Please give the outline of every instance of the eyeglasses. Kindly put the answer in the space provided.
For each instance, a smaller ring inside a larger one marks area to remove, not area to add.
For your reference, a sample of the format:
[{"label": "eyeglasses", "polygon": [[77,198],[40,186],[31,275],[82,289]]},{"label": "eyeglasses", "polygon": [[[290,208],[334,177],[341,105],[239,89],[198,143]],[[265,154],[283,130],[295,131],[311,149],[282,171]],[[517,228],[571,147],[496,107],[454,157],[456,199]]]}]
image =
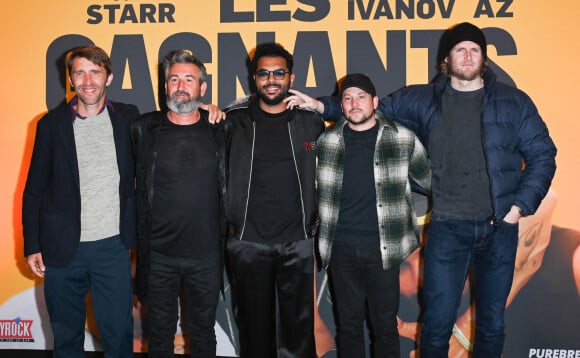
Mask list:
[{"label": "eyeglasses", "polygon": [[260,70],[255,73],[256,76],[258,80],[264,81],[270,78],[270,74],[273,74],[275,80],[283,80],[287,74],[291,72],[280,69],[271,71],[267,70]]}]

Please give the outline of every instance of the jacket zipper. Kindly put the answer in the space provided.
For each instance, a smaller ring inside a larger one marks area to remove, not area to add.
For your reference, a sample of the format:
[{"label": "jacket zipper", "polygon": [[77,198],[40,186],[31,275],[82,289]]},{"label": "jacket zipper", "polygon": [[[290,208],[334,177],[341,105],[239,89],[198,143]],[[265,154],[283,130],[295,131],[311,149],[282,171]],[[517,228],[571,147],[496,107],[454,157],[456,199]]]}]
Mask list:
[{"label": "jacket zipper", "polygon": [[308,236],[306,228],[305,216],[305,212],[303,198],[302,185],[295,155],[295,152],[293,143],[293,139],[291,131],[291,124],[287,122],[289,136],[290,140],[291,148],[294,164],[299,186],[300,194],[300,200],[302,212],[302,217],[304,236],[305,239],[308,239]]},{"label": "jacket zipper", "polygon": [[250,171],[248,180],[247,193],[246,205],[245,206],[243,223],[242,228],[240,235],[239,240],[243,240],[242,239],[245,229],[247,218],[247,212],[249,204],[250,189],[253,170],[254,151],[255,143],[256,129],[255,125],[256,126],[255,122],[252,122],[253,128],[252,145],[251,152]]},{"label": "jacket zipper", "polygon": [[499,224],[496,214],[496,208],[494,195],[493,190],[493,185],[492,181],[493,181],[492,177],[489,172],[489,166],[487,153],[485,149],[485,139],[486,133],[485,135],[484,116],[484,106],[486,101],[488,100],[485,91],[484,96],[482,100],[481,119],[481,143],[483,156],[485,161],[486,173],[488,177],[490,198],[492,209],[492,224],[496,230]]}]

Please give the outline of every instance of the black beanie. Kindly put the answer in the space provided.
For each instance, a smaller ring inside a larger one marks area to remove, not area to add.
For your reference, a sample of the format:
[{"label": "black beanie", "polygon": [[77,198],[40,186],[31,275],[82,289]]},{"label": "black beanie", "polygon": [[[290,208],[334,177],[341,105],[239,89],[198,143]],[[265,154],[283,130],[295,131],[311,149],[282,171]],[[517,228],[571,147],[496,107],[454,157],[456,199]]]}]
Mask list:
[{"label": "black beanie", "polygon": [[443,34],[440,41],[438,55],[438,63],[440,63],[447,57],[454,46],[463,41],[471,41],[479,45],[481,49],[484,61],[487,60],[487,44],[485,36],[481,29],[472,24],[467,22],[463,22],[452,27],[446,30]]},{"label": "black beanie", "polygon": [[341,88],[340,93],[341,97],[345,89],[352,87],[356,87],[361,89],[368,93],[373,97],[376,97],[376,92],[375,87],[370,79],[367,75],[360,73],[354,73],[352,74],[348,74],[343,80],[341,84]]}]

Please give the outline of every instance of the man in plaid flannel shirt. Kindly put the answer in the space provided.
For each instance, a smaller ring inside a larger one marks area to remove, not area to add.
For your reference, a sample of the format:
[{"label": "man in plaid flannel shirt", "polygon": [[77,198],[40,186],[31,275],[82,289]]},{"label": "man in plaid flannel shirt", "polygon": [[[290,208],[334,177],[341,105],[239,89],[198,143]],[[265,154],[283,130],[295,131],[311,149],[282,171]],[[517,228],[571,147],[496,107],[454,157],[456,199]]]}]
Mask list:
[{"label": "man in plaid flannel shirt", "polygon": [[320,219],[319,250],[322,266],[330,271],[337,314],[338,349],[342,357],[365,357],[365,348],[363,330],[365,315],[365,305],[368,304],[370,322],[374,339],[374,352],[376,357],[399,357],[399,342],[396,317],[399,303],[399,264],[419,246],[419,236],[411,192],[410,177],[426,191],[430,191],[431,171],[426,151],[413,132],[383,116],[380,112],[375,112],[378,102],[374,86],[369,78],[362,74],[350,74],[345,77],[341,87],[341,103],[344,115],[335,125],[320,136],[317,143],[318,166],[317,171]]}]

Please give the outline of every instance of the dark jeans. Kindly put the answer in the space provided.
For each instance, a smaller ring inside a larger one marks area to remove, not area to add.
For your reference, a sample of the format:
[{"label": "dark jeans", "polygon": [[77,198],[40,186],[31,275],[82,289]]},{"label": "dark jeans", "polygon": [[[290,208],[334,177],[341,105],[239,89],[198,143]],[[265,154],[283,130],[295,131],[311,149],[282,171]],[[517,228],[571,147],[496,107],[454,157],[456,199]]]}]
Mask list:
[{"label": "dark jeans", "polygon": [[425,358],[447,357],[450,339],[460,303],[468,269],[473,265],[474,282],[473,291],[475,302],[476,320],[473,358],[486,358],[501,357],[504,339],[504,314],[506,302],[512,284],[518,237],[518,225],[500,221],[496,227],[490,223],[491,219],[479,220],[460,220],[434,216],[430,220],[424,263],[424,298],[425,308],[421,332],[420,348],[421,356]]},{"label": "dark jeans", "polygon": [[360,358],[365,357],[364,326],[365,316],[365,309],[368,305],[368,313],[374,358],[399,358],[400,354],[399,341],[396,316],[399,308],[399,266],[384,270],[382,266],[381,255],[378,245],[358,245],[338,242],[333,244],[330,266],[330,276],[333,287],[334,297],[337,313],[337,337],[339,358]]},{"label": "dark jeans", "polygon": [[[240,358],[270,358],[274,357],[285,358],[308,358],[315,357],[314,331],[314,277],[313,240],[302,240],[285,244],[267,245],[240,240],[230,239],[227,243],[227,250],[231,273],[232,297],[239,331],[240,347]],[[278,310],[278,322],[276,314]]]},{"label": "dark jeans", "polygon": [[181,311],[181,320],[185,322],[186,332],[189,336],[191,357],[216,358],[216,338],[214,328],[221,278],[221,271],[218,256],[210,256],[203,259],[183,259],[166,256],[152,252],[151,257],[148,292],[147,296],[149,333],[148,337],[149,343],[148,347],[149,357],[174,357],[174,339],[176,331],[178,316],[178,297],[182,283],[185,297],[185,312]]},{"label": "dark jeans", "polygon": [[105,356],[113,358],[126,357],[133,357],[133,322],[132,311],[133,303],[129,251],[122,243],[119,235],[102,240],[79,243],[78,251],[70,264],[62,268],[46,267],[44,289],[45,299],[54,337],[54,358],[85,358],[84,347],[86,312],[86,296],[89,289],[96,323],[101,339]]}]

